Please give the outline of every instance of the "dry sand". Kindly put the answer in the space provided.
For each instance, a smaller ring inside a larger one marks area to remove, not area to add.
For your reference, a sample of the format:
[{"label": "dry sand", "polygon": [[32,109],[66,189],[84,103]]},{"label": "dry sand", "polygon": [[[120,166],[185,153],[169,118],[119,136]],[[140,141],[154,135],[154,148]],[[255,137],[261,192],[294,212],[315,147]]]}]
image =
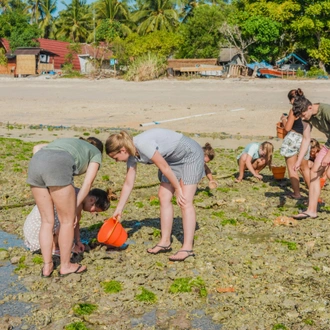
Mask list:
[{"label": "dry sand", "polygon": [[[237,135],[259,139],[274,137],[276,133],[275,125],[282,113],[290,111],[287,94],[290,89],[300,87],[312,102],[330,103],[330,81],[322,80],[245,79],[202,79],[184,80],[168,79],[138,83],[128,82],[116,79],[99,80],[55,79],[45,76],[35,78],[0,78],[0,112],[1,116],[0,137],[19,137],[28,140],[51,140],[57,137],[78,135],[72,130],[73,126],[84,127],[91,133],[96,127],[109,128],[129,128],[142,130],[159,127],[190,133],[196,133],[196,139],[203,143],[211,138],[198,138],[201,133],[215,134],[223,132],[232,135],[231,139],[222,140],[218,139],[213,140],[214,147],[234,147],[245,144],[249,139],[236,139]],[[55,133],[48,130],[31,131],[28,125],[40,125],[38,124],[71,127]],[[7,130],[7,124],[24,124],[25,128]],[[324,141],[324,135],[314,129],[311,135]],[[165,120],[169,121],[154,125],[141,127],[140,124]],[[281,142],[274,139],[275,146],[279,146]],[[175,120],[184,117],[190,118]]]}]

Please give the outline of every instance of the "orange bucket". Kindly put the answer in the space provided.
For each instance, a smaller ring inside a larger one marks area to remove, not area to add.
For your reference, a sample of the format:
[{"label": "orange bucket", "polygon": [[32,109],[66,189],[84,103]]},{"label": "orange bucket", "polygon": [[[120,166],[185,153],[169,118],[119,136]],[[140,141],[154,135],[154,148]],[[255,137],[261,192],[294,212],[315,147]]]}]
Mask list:
[{"label": "orange bucket", "polygon": [[283,179],[286,171],[286,166],[272,166],[272,171],[274,178],[278,180]]},{"label": "orange bucket", "polygon": [[286,136],[287,132],[284,128],[282,123],[280,122],[279,121],[276,125],[277,135],[277,137],[282,139]]},{"label": "orange bucket", "polygon": [[320,179],[320,188],[322,189],[324,187],[326,180],[327,179],[323,177],[321,178]]},{"label": "orange bucket", "polygon": [[106,220],[100,229],[97,236],[97,239],[100,243],[113,246],[118,247],[122,246],[126,241],[128,236],[127,233],[123,227],[120,223],[120,222],[113,218],[108,218],[110,219]]}]

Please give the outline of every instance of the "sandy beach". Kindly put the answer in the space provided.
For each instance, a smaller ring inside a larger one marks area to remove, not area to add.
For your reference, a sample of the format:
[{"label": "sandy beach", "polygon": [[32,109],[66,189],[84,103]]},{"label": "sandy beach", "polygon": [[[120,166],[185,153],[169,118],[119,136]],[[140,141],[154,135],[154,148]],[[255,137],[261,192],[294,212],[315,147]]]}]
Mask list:
[{"label": "sandy beach", "polygon": [[[18,137],[30,140],[50,140],[57,136],[71,136],[73,127],[83,127],[91,132],[98,127],[107,128],[144,130],[156,127],[153,122],[160,122],[157,126],[188,133],[195,133],[197,138],[203,132],[209,135],[221,133],[238,136],[272,137],[276,135],[275,125],[282,113],[290,110],[287,95],[289,90],[300,87],[312,102],[330,103],[329,81],[323,80],[242,79],[199,79],[185,80],[167,79],[138,83],[116,79],[96,80],[52,79],[43,76],[36,78],[0,78],[0,108],[1,118],[0,137]],[[42,125],[61,126],[66,127],[56,134],[46,129],[40,130],[36,133],[31,132],[29,125]],[[229,141],[216,140],[216,147],[234,146],[234,140]],[[324,135],[314,130],[311,135],[324,140]],[[19,130],[15,130],[15,124],[22,124]],[[8,130],[8,124],[14,125],[13,129]],[[240,141],[241,146],[246,141]],[[152,125],[140,126],[147,123]]]}]

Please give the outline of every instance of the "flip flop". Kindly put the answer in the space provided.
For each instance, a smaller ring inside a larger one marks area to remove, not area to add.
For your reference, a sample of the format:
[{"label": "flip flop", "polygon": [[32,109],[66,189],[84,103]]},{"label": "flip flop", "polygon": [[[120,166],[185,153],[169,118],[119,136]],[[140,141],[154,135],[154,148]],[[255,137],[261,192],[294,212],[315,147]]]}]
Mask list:
[{"label": "flip flop", "polygon": [[59,272],[59,276],[62,277],[69,276],[67,275],[74,274],[81,274],[87,271],[87,268],[86,268],[83,270],[79,272],[80,268],[81,270],[82,265],[80,264],[78,264],[78,266],[76,270],[75,271],[64,274],[63,274]]},{"label": "flip flop", "polygon": [[305,198],[301,196],[302,197],[296,197],[291,194],[289,194],[285,196],[287,197],[287,198],[295,200],[301,200]]},{"label": "flip flop", "polygon": [[193,251],[194,250],[179,250],[178,252],[174,254],[174,256],[178,254],[179,253],[183,252],[187,254],[184,258],[179,258],[181,259],[170,257],[169,259],[170,261],[174,261],[174,262],[176,261],[181,262],[185,260],[189,257],[195,257],[195,255]]},{"label": "flip flop", "polygon": [[[318,218],[318,216],[312,217],[314,216],[311,216],[305,212],[302,212],[299,214],[291,217],[297,220],[303,220],[309,218],[314,219]],[[303,216],[298,216],[301,215]]]},{"label": "flip flop", "polygon": [[157,247],[161,249],[156,252],[149,251],[149,249],[147,249],[147,251],[150,255],[151,254],[157,255],[155,254],[170,252],[172,250],[171,245],[167,246],[156,245],[150,249],[153,249]]}]

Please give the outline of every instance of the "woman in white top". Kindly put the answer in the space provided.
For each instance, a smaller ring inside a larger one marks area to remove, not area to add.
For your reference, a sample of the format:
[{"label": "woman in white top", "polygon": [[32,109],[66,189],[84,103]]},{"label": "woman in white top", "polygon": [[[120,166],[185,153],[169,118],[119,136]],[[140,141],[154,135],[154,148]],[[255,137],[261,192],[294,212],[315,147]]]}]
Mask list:
[{"label": "woman in white top", "polygon": [[184,237],[182,248],[174,255],[169,258],[172,261],[183,261],[187,258],[195,255],[193,251],[193,241],[196,224],[196,216],[193,204],[193,199],[199,182],[205,174],[204,169],[204,154],[202,149],[198,143],[180,133],[165,129],[156,128],[144,132],[132,138],[124,131],[117,134],[110,135],[106,142],[106,154],[117,161],[127,162],[127,174],[118,205],[113,216],[120,220],[123,209],[133,188],[135,182],[137,163],[150,164],[155,164],[159,169],[158,177],[161,183],[158,194],[160,201],[161,237],[160,242],[152,248],[146,251],[151,254],[157,254],[171,251],[171,236],[173,221],[173,206],[171,202],[173,196],[175,193],[177,204],[181,207],[183,225]]}]

